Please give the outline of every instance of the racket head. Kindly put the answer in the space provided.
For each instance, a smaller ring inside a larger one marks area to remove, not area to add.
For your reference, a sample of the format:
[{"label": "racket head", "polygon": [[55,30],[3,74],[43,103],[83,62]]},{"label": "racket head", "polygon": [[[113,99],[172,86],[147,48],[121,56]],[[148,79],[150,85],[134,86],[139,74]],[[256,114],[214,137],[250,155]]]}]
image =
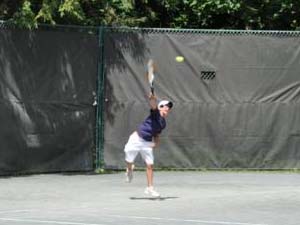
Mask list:
[{"label": "racket head", "polygon": [[150,87],[154,87],[153,86],[155,75],[153,73],[151,74],[148,73],[147,75],[147,79],[150,86]]},{"label": "racket head", "polygon": [[153,60],[154,59],[149,59],[147,63],[147,70],[146,77],[149,84],[151,88],[152,91],[153,87],[155,76],[155,72],[157,71],[157,67]]}]

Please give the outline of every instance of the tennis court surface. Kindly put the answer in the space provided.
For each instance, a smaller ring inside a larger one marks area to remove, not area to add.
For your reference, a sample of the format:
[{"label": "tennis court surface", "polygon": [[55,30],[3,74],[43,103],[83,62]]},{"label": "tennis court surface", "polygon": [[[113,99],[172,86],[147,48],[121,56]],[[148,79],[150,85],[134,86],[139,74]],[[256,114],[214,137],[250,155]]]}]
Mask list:
[{"label": "tennis court surface", "polygon": [[175,225],[290,225],[299,225],[300,217],[299,211],[300,207],[300,174],[283,172],[155,172],[155,186],[162,196],[160,199],[149,198],[143,194],[146,181],[145,172],[135,172],[133,183],[125,183],[124,173],[119,173],[99,175],[72,175],[52,174],[15,177],[0,177],[0,225],[42,225],[46,224],[61,225],[152,225],[156,224]]}]

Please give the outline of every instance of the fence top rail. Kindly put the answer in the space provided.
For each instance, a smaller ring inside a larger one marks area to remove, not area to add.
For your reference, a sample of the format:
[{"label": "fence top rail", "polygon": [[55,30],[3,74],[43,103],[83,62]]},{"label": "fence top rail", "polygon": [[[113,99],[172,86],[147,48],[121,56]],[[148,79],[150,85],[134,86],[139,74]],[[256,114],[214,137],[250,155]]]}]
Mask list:
[{"label": "fence top rail", "polygon": [[[300,36],[300,31],[276,30],[249,30],[227,29],[195,29],[163,28],[148,28],[136,27],[114,26],[91,26],[69,25],[56,25],[42,24],[38,24],[37,28],[33,30],[57,30],[55,29],[61,30],[85,31],[90,30],[91,34],[98,30],[102,29],[108,32],[130,32],[153,33],[161,33],[184,34],[190,34],[213,35],[248,35],[269,36],[290,36],[294,37],[296,36]],[[14,29],[19,27],[9,21],[0,20],[0,29]]]},{"label": "fence top rail", "polygon": [[185,34],[190,33],[188,34],[221,35],[251,35],[272,36],[300,36],[300,31],[295,31],[273,30],[245,30],[223,29],[185,29],[163,28],[142,28],[134,27],[136,28],[130,27],[104,27],[105,30],[112,32],[134,32],[155,33],[166,33],[181,34]]}]

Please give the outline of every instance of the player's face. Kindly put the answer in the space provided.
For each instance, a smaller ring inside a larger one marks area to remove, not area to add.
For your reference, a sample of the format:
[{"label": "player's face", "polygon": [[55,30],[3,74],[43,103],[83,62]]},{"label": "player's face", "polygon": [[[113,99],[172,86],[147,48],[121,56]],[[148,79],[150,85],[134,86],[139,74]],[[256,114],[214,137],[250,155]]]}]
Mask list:
[{"label": "player's face", "polygon": [[171,109],[170,110],[169,106],[165,105],[159,108],[160,114],[162,117],[166,117]]}]

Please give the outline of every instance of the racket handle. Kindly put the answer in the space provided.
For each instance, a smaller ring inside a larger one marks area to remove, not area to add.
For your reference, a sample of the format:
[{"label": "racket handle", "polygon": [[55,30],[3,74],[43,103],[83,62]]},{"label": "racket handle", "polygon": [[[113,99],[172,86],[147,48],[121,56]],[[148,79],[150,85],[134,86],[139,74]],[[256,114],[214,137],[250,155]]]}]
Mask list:
[{"label": "racket handle", "polygon": [[154,94],[154,87],[151,87],[151,92],[153,96]]}]

